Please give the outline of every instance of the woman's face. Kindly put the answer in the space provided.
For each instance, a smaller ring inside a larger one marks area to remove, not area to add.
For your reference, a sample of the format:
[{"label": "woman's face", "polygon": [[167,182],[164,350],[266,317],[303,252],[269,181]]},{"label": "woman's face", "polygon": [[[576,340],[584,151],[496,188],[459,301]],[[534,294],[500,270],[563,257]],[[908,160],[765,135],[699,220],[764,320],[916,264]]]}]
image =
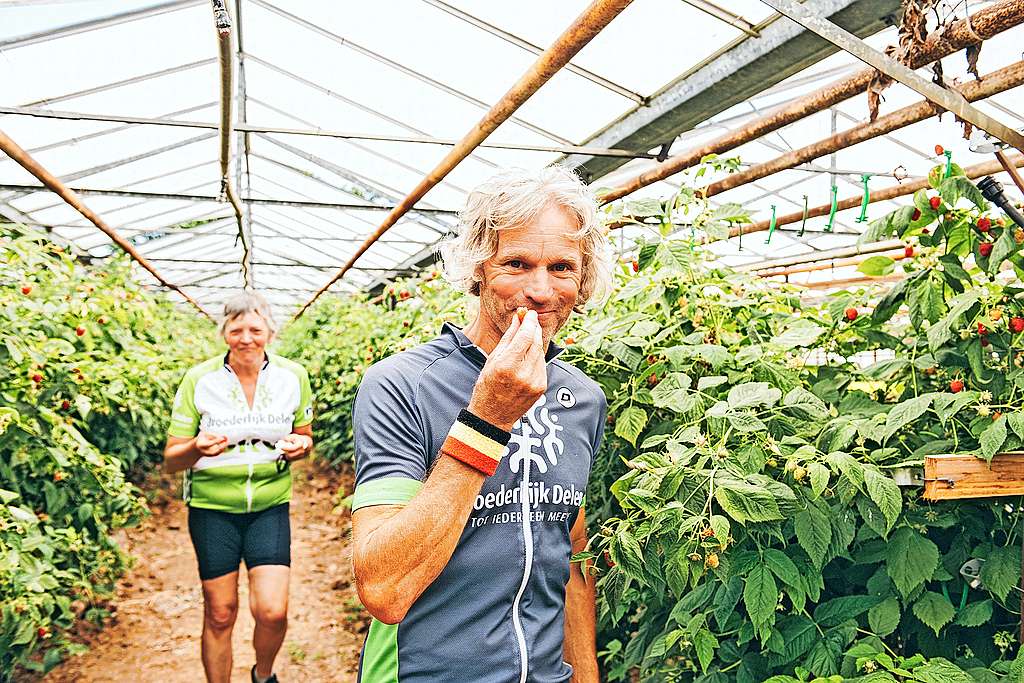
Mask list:
[{"label": "woman's face", "polygon": [[273,338],[265,319],[256,312],[249,312],[232,320],[225,326],[224,333],[225,340],[231,352],[239,359],[248,362],[255,362],[262,360],[266,346]]}]

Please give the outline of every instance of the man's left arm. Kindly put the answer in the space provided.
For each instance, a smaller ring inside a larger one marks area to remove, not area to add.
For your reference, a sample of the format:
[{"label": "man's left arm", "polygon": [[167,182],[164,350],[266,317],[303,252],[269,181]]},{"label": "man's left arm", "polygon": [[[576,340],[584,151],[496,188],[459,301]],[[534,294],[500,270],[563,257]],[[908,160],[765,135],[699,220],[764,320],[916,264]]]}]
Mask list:
[{"label": "man's left arm", "polygon": [[[596,657],[596,600],[595,577],[584,574],[584,569],[590,565],[589,560],[582,563],[570,563],[570,576],[566,589],[564,659],[574,668],[572,683],[599,683],[599,674]],[[588,540],[584,510],[582,507],[570,534],[573,554],[583,551],[586,547]]]}]

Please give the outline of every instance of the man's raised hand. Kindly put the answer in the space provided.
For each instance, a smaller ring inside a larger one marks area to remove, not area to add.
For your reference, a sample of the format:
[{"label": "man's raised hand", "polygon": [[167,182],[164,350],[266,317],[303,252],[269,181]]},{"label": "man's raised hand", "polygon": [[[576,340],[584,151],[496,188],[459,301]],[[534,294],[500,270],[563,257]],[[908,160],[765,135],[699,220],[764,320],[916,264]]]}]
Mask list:
[{"label": "man's raised hand", "polygon": [[502,429],[508,431],[544,393],[547,388],[546,364],[541,331],[537,313],[531,310],[520,320],[518,315],[514,315],[510,325],[490,355],[477,381],[469,406],[470,412]]}]

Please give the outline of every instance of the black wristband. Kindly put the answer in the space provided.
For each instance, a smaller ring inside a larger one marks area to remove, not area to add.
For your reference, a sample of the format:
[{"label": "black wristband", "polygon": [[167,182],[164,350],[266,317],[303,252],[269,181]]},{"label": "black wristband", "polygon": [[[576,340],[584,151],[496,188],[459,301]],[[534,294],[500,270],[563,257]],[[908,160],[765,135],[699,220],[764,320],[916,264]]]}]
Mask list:
[{"label": "black wristband", "polygon": [[467,409],[463,409],[460,413],[457,419],[459,421],[490,439],[499,443],[503,446],[507,445],[511,437],[511,433],[500,428],[473,414]]}]

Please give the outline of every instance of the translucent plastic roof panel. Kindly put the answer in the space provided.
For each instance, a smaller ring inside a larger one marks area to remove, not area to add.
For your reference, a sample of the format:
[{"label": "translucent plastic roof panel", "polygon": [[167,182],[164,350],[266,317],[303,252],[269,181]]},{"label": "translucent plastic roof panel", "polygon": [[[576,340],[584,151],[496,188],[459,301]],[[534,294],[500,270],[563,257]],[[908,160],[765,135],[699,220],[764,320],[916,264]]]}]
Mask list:
[{"label": "translucent plastic roof panel", "polygon": [[[244,75],[236,69],[235,121],[256,130],[234,133],[228,175],[243,199],[245,233],[252,238],[253,280],[283,316],[295,311],[351,257],[387,214],[451,150],[448,144],[462,137],[588,5],[588,1],[495,3],[476,0],[397,0],[387,3],[339,3],[328,0],[228,0]],[[170,282],[178,283],[211,310],[243,285],[239,229],[232,207],[222,200],[219,158],[220,72],[213,19],[208,0],[37,0],[0,4],[0,63],[5,78],[1,100],[0,127],[68,185],[82,189],[83,200],[139,248]],[[723,51],[756,38],[759,29],[781,19],[759,0],[636,0],[486,140],[513,148],[479,147],[361,257],[332,292],[370,287],[430,261],[439,240],[453,229],[467,192],[503,166],[537,167],[550,164]],[[937,162],[931,147],[938,141],[964,166],[988,159],[969,152],[950,116],[934,119],[722,193],[713,202],[746,202],[755,220],[801,210],[805,194],[811,206],[828,201],[833,180],[842,199],[860,192],[860,173],[872,173],[871,189],[889,185],[898,166],[917,177]],[[95,257],[113,252],[109,239],[11,160],[0,160],[0,214],[48,227]],[[669,152],[675,154],[735,129],[761,113],[861,68],[851,56],[840,52],[677,136]],[[763,232],[712,247],[724,260],[738,263],[850,244],[864,227],[853,209],[838,213],[834,234],[822,233],[826,218],[812,219],[803,238],[792,224],[779,229],[769,245]],[[865,97],[859,96],[737,149],[747,167],[824,137],[866,119]],[[1019,52],[1020,28],[987,41],[978,66],[983,74],[1002,67]],[[1018,128],[1024,93],[1018,87],[977,106]],[[659,162],[637,158],[593,184],[612,187]],[[896,84],[886,91],[882,115],[921,98]],[[670,195],[686,177],[677,176],[641,189],[633,197]],[[961,54],[944,60],[946,77],[967,80]],[[643,229],[627,227],[612,240],[624,250]],[[867,39],[879,50],[896,41],[894,28]],[[871,205],[868,217],[879,216],[906,200]],[[946,16],[954,4],[946,1],[937,10]]]}]

